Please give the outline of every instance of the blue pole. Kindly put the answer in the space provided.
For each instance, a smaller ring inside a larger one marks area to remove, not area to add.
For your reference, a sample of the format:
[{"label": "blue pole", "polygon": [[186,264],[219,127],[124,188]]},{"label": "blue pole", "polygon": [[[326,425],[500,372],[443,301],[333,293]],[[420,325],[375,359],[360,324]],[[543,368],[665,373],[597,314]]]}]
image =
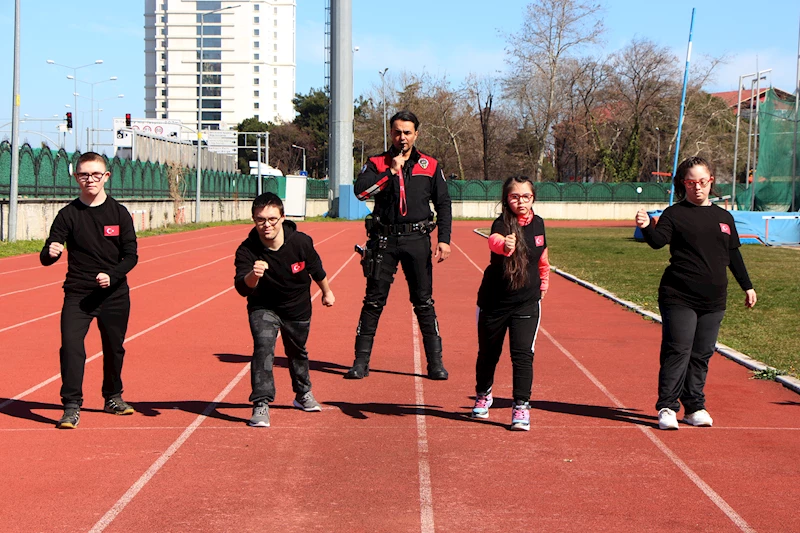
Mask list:
[{"label": "blue pole", "polygon": [[669,205],[673,205],[674,191],[674,179],[678,164],[680,144],[685,107],[685,102],[687,89],[692,42],[693,27],[695,12],[695,8],[693,8],[692,13],[687,51],[686,63],[685,68],[679,117],[673,165],[672,182],[670,190]]}]

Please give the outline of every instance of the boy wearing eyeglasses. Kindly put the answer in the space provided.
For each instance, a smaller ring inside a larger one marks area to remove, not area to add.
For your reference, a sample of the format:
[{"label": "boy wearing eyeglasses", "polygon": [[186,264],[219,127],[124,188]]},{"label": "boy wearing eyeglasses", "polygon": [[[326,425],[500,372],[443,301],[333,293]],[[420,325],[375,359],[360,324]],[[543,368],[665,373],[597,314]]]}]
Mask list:
[{"label": "boy wearing eyeglasses", "polygon": [[65,295],[61,315],[61,333],[60,366],[62,379],[61,396],[64,412],[56,427],[62,429],[73,429],[78,426],[83,398],[82,387],[86,357],[84,341],[92,320],[96,318],[101,337],[103,352],[103,381],[101,390],[105,401],[103,411],[118,415],[131,415],[135,410],[122,399],[123,387],[121,373],[125,351],[123,345],[128,324],[130,309],[129,289],[126,276],[138,262],[136,234],[129,211],[105,192],[104,186],[110,176],[104,157],[91,151],[81,155],[75,167],[74,177],[80,188],[80,196],[58,212],[40,255],[41,265],[48,266],[58,261],[65,250],[66,242],[68,267],[63,287]]},{"label": "boy wearing eyeglasses", "polygon": [[297,230],[296,223],[285,219],[283,202],[275,193],[265,193],[255,198],[252,207],[252,215],[255,226],[236,251],[234,285],[239,295],[247,297],[247,307],[254,348],[251,364],[251,381],[252,391],[249,399],[253,404],[253,412],[248,424],[254,427],[270,427],[269,404],[275,400],[275,388],[273,372],[274,353],[279,332],[282,338],[295,397],[293,406],[307,412],[321,411],[321,407],[312,394],[306,343],[308,338],[312,311],[310,288],[313,279],[322,292],[322,304],[327,307],[334,306],[335,298],[331,290],[320,257],[314,248],[312,238]]}]

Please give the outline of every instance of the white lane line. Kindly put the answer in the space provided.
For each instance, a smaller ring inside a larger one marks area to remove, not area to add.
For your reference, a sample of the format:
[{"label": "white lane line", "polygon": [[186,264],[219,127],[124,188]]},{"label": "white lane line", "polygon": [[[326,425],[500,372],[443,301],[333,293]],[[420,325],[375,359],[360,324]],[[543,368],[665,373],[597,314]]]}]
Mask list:
[{"label": "white lane line", "polygon": [[[226,256],[196,267],[195,267],[141,284],[130,288],[131,291],[162,281],[199,269],[229,258],[231,256]],[[61,310],[32,319],[0,329],[0,333],[13,329],[60,314]]]},{"label": "white lane line", "polygon": [[0,294],[0,298],[16,294],[38,289],[51,286],[53,285],[62,284],[64,280],[58,280],[58,281],[36,286],[9,292],[7,293]]},{"label": "white lane line", "polygon": [[[676,465],[742,532],[754,533],[755,531],[728,503],[705,482],[665,444],[656,436],[651,428],[637,425],[644,435]],[[577,366],[580,371],[612,401],[617,408],[626,408],[616,397],[607,390],[597,378],[543,328],[542,333],[569,359]]]},{"label": "white lane line", "polygon": [[[89,533],[99,533],[105,530],[123,510],[197,429],[208,416],[239,382],[247,373],[250,367],[249,363],[244,365],[242,369],[209,405],[182,433],[167,449],[92,528]],[[331,282],[357,254],[353,253],[329,280]],[[318,290],[311,298],[312,302],[320,295],[322,291]]]},{"label": "white lane line", "polygon": [[[141,250],[148,250],[148,249],[171,245],[195,240],[207,238],[211,238],[217,236],[227,235],[233,233],[237,233],[242,230],[238,229],[236,230],[228,231],[216,233],[212,235],[208,236],[204,235],[196,236],[184,239],[180,239],[172,241],[140,247]],[[208,228],[201,228],[204,229],[210,229]]]},{"label": "white lane line", "polygon": [[[185,254],[234,242],[236,240],[229,240],[214,244],[183,251],[171,253],[149,259],[138,261],[137,266],[158,260],[178,255]],[[6,296],[34,290],[58,284],[64,282],[63,278],[54,282],[18,290],[11,292],[0,294],[0,298]],[[37,267],[31,268],[33,269],[49,268],[47,267],[39,266]]]},{"label": "white lane line", "polygon": [[[727,502],[706,483],[664,443],[656,436],[651,428],[637,425],[644,435],[660,450],[741,530],[748,533],[756,533],[740,515],[739,516]],[[600,381],[552,336],[542,327],[541,332],[569,359],[573,362],[580,371],[618,408],[624,409],[625,407]],[[475,264],[461,249],[457,247],[474,266]]]},{"label": "white lane line", "polygon": [[[0,272],[0,275],[4,275],[9,274],[20,272],[33,270],[37,270],[43,268],[41,264],[36,266],[19,269],[8,271]],[[54,265],[61,267],[65,267],[66,263],[57,263]]]},{"label": "white lane line", "polygon": [[[234,289],[230,287],[192,306],[154,325],[126,338],[122,343],[125,344],[193,310]],[[12,398],[0,403],[0,411],[8,405],[38,390],[59,378],[61,374],[57,374],[44,381],[15,396]],[[100,351],[86,359],[86,365],[101,356],[104,352]]]},{"label": "white lane line", "polygon": [[431,533],[435,531],[434,522],[432,496],[427,429],[424,411],[425,402],[422,375],[421,353],[419,339],[419,329],[416,316],[412,312],[412,331],[414,358],[415,388],[417,440],[418,456],[419,488],[421,533]]},{"label": "white lane line", "polygon": [[89,533],[98,533],[103,531],[121,512],[189,438],[197,428],[240,381],[248,373],[249,365],[244,365],[239,372],[207,407],[181,434],[169,447],[125,493],[114,505],[91,529]]}]

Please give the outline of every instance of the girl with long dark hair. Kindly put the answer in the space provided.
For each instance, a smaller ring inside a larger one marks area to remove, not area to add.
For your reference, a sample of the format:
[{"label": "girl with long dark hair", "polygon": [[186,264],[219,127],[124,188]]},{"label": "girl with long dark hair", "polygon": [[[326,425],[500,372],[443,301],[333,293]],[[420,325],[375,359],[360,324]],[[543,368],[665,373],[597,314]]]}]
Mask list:
[{"label": "girl with long dark hair", "polygon": [[680,202],[666,208],[655,225],[643,209],[639,209],[635,220],[647,243],[655,249],[670,245],[670,263],[663,274],[658,291],[658,301],[662,319],[662,335],[657,404],[660,429],[678,429],[677,413],[682,403],[685,413],[682,421],[693,426],[712,426],[713,420],[705,408],[704,388],[710,359],[714,351],[721,322],[725,314],[727,295],[727,271],[729,267],[745,295],[745,307],[752,308],[757,298],[739,250],[740,242],[732,214],[710,202],[709,197],[714,180],[713,169],[705,159],[691,156],[679,165],[674,180],[675,196]]},{"label": "girl with long dark hair", "polygon": [[502,194],[502,213],[492,224],[489,246],[491,252],[490,265],[485,269],[478,295],[478,336],[479,346],[476,367],[476,398],[472,413],[475,418],[488,418],[493,399],[492,392],[495,370],[501,354],[505,335],[508,329],[513,377],[513,401],[511,430],[530,430],[529,403],[533,379],[534,346],[540,322],[541,302],[549,286],[549,266],[544,221],[532,211],[535,195],[533,183],[526,177],[511,177],[504,182]]}]

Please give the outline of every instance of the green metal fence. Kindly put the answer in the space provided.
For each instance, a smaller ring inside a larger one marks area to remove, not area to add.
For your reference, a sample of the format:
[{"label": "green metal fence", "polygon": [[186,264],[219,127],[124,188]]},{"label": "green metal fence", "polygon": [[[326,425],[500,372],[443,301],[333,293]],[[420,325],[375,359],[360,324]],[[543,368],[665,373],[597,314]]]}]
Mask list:
[{"label": "green metal fence", "polygon": [[[80,153],[68,153],[63,150],[36,149],[24,144],[20,150],[19,193],[21,198],[71,198],[77,196],[79,188],[70,174],[70,165],[77,161]],[[669,183],[565,183],[543,182],[535,184],[537,202],[616,202],[667,203],[669,198]],[[111,177],[106,187],[109,193],[118,199],[169,199],[168,166],[154,163],[114,158],[106,161]],[[256,176],[220,172],[207,170],[202,173],[202,199],[255,198],[258,186]],[[502,191],[502,181],[449,180],[447,184],[452,201],[499,201]],[[756,191],[756,209],[782,210],[791,192],[791,182],[774,179],[758,184]],[[11,152],[10,143],[3,141],[0,145],[0,198],[9,198]],[[306,199],[328,199],[328,180],[307,179]],[[262,190],[285,197],[286,177],[263,177]],[[195,199],[195,170],[188,169],[180,182],[180,195],[187,199]],[[740,183],[737,187],[737,203],[740,209],[748,209],[752,190]],[[719,196],[730,195],[731,184],[716,184],[713,193]]]}]

